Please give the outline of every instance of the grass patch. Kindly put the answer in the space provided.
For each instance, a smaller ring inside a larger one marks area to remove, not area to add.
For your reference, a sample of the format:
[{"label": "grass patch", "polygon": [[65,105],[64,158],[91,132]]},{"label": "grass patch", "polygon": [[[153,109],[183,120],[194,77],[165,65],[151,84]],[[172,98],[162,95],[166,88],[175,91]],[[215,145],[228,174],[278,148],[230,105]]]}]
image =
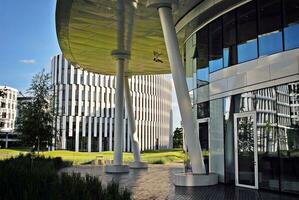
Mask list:
[{"label": "grass patch", "polygon": [[[101,152],[78,152],[62,150],[56,150],[54,151],[50,151],[40,152],[39,155],[51,158],[60,157],[65,161],[71,161],[74,165],[78,165],[91,164],[93,160],[100,158],[107,160],[113,160],[113,151]],[[141,152],[141,157],[142,161],[150,163],[154,163],[161,159],[165,160],[163,164],[173,162],[183,162],[185,156],[183,150],[179,149],[164,149],[166,150],[153,151],[153,150]],[[6,149],[0,149],[0,160],[18,156],[20,153],[25,154],[29,152],[16,150]],[[133,161],[133,153],[123,153],[124,164]]]}]

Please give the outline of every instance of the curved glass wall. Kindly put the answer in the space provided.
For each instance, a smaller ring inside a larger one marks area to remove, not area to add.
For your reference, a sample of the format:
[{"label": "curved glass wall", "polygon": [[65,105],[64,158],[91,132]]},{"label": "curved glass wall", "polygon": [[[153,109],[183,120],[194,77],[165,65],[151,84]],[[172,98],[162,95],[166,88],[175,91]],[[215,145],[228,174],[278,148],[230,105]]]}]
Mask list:
[{"label": "curved glass wall", "polygon": [[196,71],[197,82],[196,86],[199,87],[208,83],[208,74],[227,67],[237,64],[256,59],[259,57],[266,56],[287,50],[293,49],[299,47],[299,37],[297,37],[299,33],[299,0],[254,0],[235,9],[221,16],[205,26],[196,33],[196,46],[194,52],[193,59],[196,59],[197,64]]},{"label": "curved glass wall", "polygon": [[256,120],[258,161],[259,188],[295,193],[299,193],[299,170],[298,166],[299,160],[299,81],[291,83],[265,88],[227,97],[223,99],[224,107],[224,122],[225,144],[225,170],[226,182],[230,183],[234,183],[235,179],[234,162],[234,145],[233,141],[234,137],[234,127],[233,118],[235,113],[239,113],[255,111],[257,116]]},{"label": "curved glass wall", "polygon": [[237,59],[238,63],[240,63],[251,60],[256,59],[258,55],[257,44],[257,19],[256,2],[254,1],[252,2],[247,4],[237,9],[237,39],[238,43],[237,48]]}]

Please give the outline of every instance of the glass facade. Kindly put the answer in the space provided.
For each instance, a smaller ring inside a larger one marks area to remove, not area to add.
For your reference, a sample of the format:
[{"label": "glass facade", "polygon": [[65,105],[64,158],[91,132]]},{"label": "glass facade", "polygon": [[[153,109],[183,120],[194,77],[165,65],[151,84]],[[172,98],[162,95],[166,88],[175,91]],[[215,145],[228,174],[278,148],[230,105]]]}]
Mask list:
[{"label": "glass facade", "polygon": [[[256,129],[257,141],[258,163],[258,172],[259,188],[288,192],[299,193],[299,170],[298,166],[299,160],[299,88],[299,82],[295,82],[286,84],[248,92],[229,97],[224,98],[223,102],[224,108],[224,113],[225,153],[225,168],[226,182],[230,183],[234,183],[235,179],[234,165],[234,142],[234,128],[233,117],[235,113],[244,113],[254,111],[256,114]],[[241,162],[243,167],[245,162]],[[239,151],[241,148],[235,148]],[[251,165],[245,165],[248,167]]]},{"label": "glass facade", "polygon": [[258,55],[257,46],[257,19],[256,2],[254,1],[252,2],[247,4],[237,9],[237,39],[238,43],[237,48],[237,59],[238,63],[240,63],[251,60],[256,59]]},{"label": "glass facade", "polygon": [[201,86],[208,83],[208,74],[233,65],[256,59],[256,58],[269,55],[299,47],[299,0],[254,0],[231,11],[218,18],[196,32],[196,46],[192,57],[197,63],[196,67],[197,87]]},{"label": "glass facade", "polygon": [[[213,85],[209,85],[209,76],[218,78],[218,75],[212,73],[231,66],[292,49],[299,48],[299,0],[254,0],[228,12],[212,21],[199,30],[186,41],[184,55],[188,87],[194,108],[197,115],[200,138],[205,157],[205,163],[211,172],[219,173],[219,181],[232,184],[236,184],[236,174],[240,185],[255,186],[258,181],[258,188],[282,192],[299,193],[299,81],[238,94],[210,100],[209,90],[214,89]],[[253,136],[256,136],[256,148],[253,144]],[[246,117],[235,119],[238,115],[243,116],[242,112]],[[207,119],[209,123],[201,122],[202,119]],[[217,96],[220,96],[222,91],[217,91]],[[250,112],[255,116],[246,116]],[[257,154],[257,158],[254,158],[254,150]]]}]

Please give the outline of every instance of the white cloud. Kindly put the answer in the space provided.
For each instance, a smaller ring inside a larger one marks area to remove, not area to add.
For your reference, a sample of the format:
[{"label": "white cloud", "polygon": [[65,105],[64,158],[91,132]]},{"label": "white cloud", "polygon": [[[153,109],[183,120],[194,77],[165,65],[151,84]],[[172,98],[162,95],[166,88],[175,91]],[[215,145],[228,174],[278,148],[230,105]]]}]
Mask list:
[{"label": "white cloud", "polygon": [[36,60],[34,59],[24,59],[20,60],[21,63],[28,64],[35,64],[36,62]]}]

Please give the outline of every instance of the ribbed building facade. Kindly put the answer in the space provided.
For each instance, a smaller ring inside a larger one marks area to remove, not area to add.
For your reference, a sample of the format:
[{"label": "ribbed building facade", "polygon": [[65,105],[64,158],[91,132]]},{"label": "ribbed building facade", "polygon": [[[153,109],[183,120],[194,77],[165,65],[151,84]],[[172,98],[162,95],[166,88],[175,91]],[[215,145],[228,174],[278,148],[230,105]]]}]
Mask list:
[{"label": "ribbed building facade", "polygon": [[[94,152],[103,151],[113,151],[114,136],[115,94],[115,77],[111,76],[101,75],[83,70],[75,67],[60,54],[52,59],[52,78],[55,96],[54,101],[54,105],[56,112],[55,122],[56,132],[56,147],[69,150]],[[156,76],[150,75],[144,76],[133,76],[129,81],[131,92],[138,136],[141,150],[169,148],[169,135],[172,130],[171,123],[171,82],[163,75]],[[126,108],[124,110],[124,138],[123,145],[124,151],[131,151],[131,143],[128,128]]]}]

